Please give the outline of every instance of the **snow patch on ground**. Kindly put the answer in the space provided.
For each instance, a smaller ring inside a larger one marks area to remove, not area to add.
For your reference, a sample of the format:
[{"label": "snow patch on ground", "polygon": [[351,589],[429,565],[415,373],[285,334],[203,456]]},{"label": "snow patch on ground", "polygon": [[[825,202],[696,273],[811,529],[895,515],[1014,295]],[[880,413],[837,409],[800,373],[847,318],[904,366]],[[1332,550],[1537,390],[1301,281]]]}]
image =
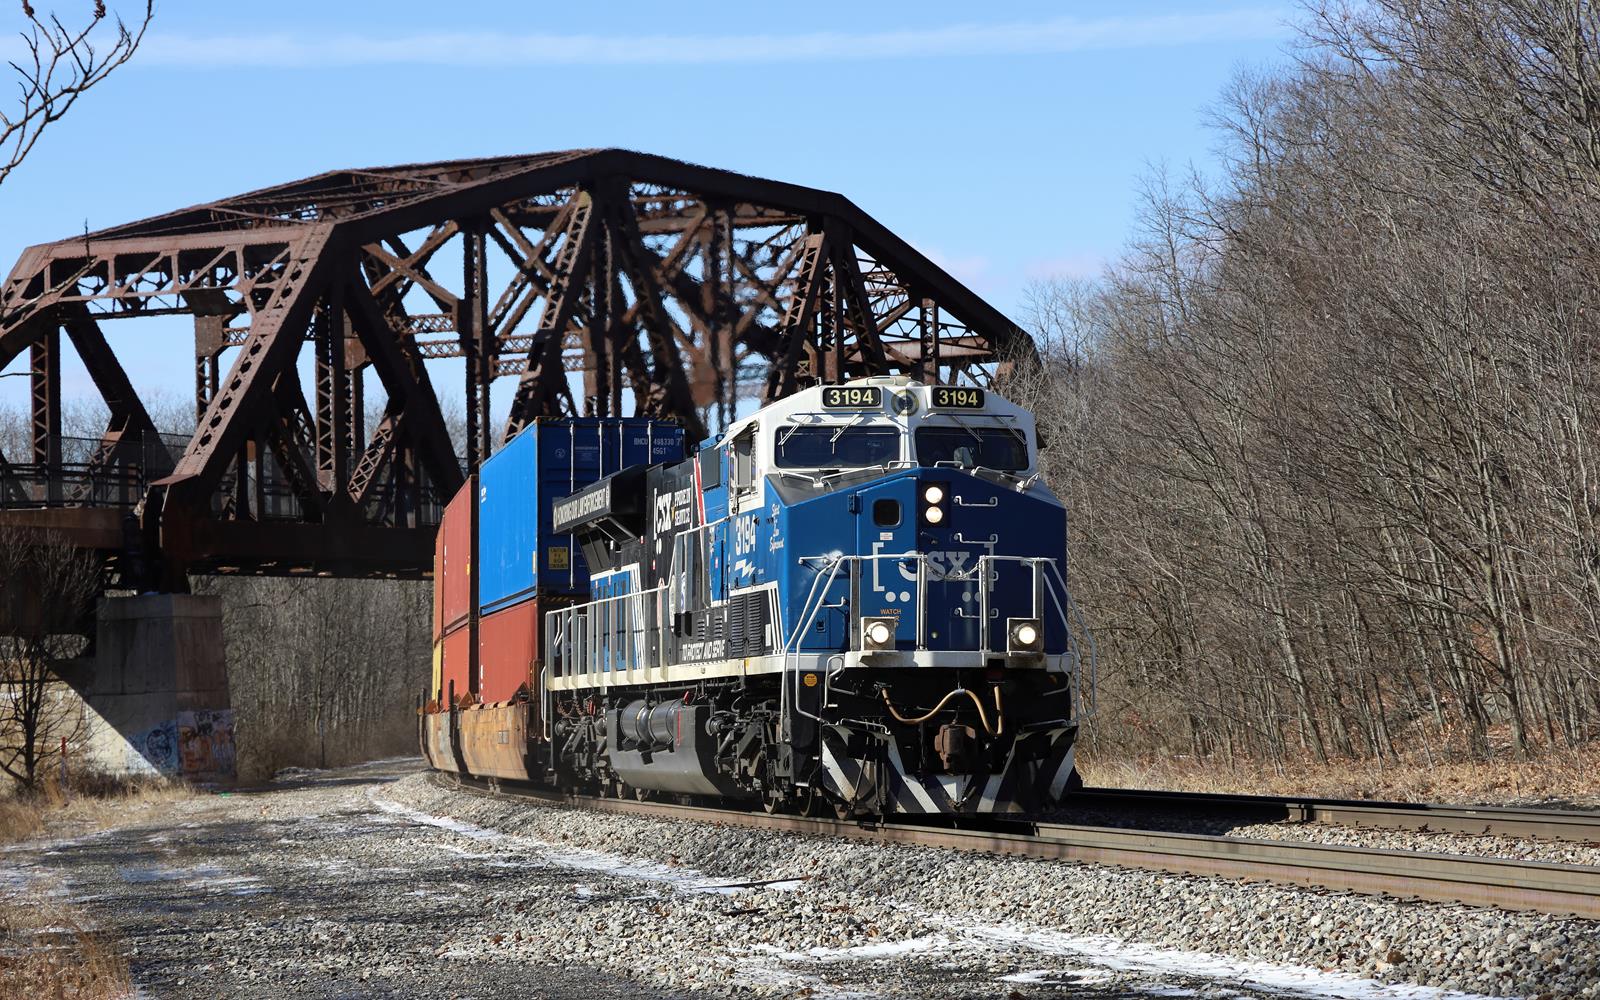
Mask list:
[{"label": "snow patch on ground", "polygon": [[1165,948],[1124,941],[1104,936],[1083,936],[1009,926],[959,922],[929,914],[929,921],[942,924],[953,933],[994,945],[1072,957],[1113,971],[1187,976],[1235,983],[1277,992],[1287,997],[1312,997],[1330,1000],[1490,1000],[1485,996],[1416,985],[1386,984],[1345,973],[1234,958],[1210,953]]},{"label": "snow patch on ground", "polygon": [[667,884],[678,891],[691,893],[732,894],[745,891],[748,887],[710,881],[704,874],[692,868],[672,866],[587,849],[559,846],[528,836],[508,834],[447,817],[424,813],[369,792],[369,798],[378,809],[399,820],[440,828],[480,842],[495,841],[532,852],[537,856],[520,863],[505,858],[503,852],[492,855],[470,854],[459,848],[445,846],[446,850],[469,857],[496,860],[507,867],[528,867],[542,862],[553,866],[629,879]]},{"label": "snow patch on ground", "polygon": [[875,1000],[880,994],[840,988],[829,984],[819,977],[768,964],[747,962],[739,967],[734,976],[734,982],[742,986],[756,988],[768,988],[777,987],[790,991],[795,995],[828,1000]]},{"label": "snow patch on ground", "polygon": [[1113,975],[1110,971],[1101,969],[1042,969],[1021,972],[1001,977],[1000,981],[1021,984],[1052,985],[1089,985],[1106,982],[1112,979]]},{"label": "snow patch on ground", "polygon": [[210,893],[225,893],[233,895],[252,895],[269,892],[270,888],[255,876],[233,873],[213,865],[200,865],[178,867],[159,865],[124,865],[117,868],[118,875],[125,883],[136,884],[158,882],[182,882],[188,888]]},{"label": "snow patch on ground", "polygon": [[436,816],[404,806],[369,792],[368,798],[381,810],[387,814],[415,824],[437,827],[471,839],[483,841],[504,839],[505,835],[499,832],[447,817]]},{"label": "snow patch on ground", "polygon": [[942,935],[930,935],[900,941],[879,943],[841,948],[814,947],[802,952],[784,951],[774,946],[758,944],[752,949],[788,961],[807,961],[834,962],[860,960],[865,961],[903,956],[908,954],[944,951],[952,947],[950,939]]},{"label": "snow patch on ground", "polygon": [[[1081,987],[1113,981],[1119,973],[1157,979],[1137,987],[1154,996],[1199,997],[1195,989],[1159,981],[1169,976],[1214,981],[1219,988],[1242,987],[1287,998],[1316,998],[1328,1000],[1490,1000],[1480,995],[1409,984],[1387,984],[1350,974],[1128,942],[1107,936],[1076,935],[1029,927],[980,923],[935,913],[917,913],[919,918],[943,931],[903,940],[836,948],[814,947],[804,951],[787,951],[770,944],[751,947],[735,978],[746,984],[810,990],[813,996],[842,1000],[873,995],[840,990],[803,970],[831,964],[969,952],[1036,953],[1072,960],[1068,967],[1025,971],[1001,978],[1007,983]],[[389,820],[439,828],[479,843],[495,842],[498,849],[481,853],[459,845],[440,845],[465,857],[498,861],[509,867],[548,865],[618,878],[663,884],[678,892],[731,894],[767,888],[790,892],[800,887],[801,879],[739,884],[734,880],[710,881],[700,870],[549,843],[526,835],[512,834],[413,809],[379,796],[373,788],[367,797]],[[579,899],[591,898],[592,886],[577,886],[572,894]]]}]

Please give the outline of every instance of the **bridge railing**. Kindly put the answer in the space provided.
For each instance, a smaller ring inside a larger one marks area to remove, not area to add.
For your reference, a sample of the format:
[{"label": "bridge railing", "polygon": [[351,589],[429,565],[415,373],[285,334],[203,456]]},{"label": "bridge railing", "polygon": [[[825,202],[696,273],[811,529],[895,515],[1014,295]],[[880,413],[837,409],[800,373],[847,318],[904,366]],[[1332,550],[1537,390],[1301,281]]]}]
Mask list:
[{"label": "bridge railing", "polygon": [[[74,507],[132,509],[142,501],[153,483],[169,475],[190,440],[186,435],[164,434],[157,436],[127,436],[111,446],[97,438],[60,437],[60,462],[19,462],[0,459],[0,509],[34,509]],[[275,462],[266,462],[259,468],[247,462],[243,485],[234,470],[223,476],[210,502],[212,514],[226,518],[241,517],[241,500],[246,518],[264,521],[308,521],[307,507]],[[411,479],[374,483],[366,495],[365,515],[373,523],[438,525],[446,498],[425,479]]]}]

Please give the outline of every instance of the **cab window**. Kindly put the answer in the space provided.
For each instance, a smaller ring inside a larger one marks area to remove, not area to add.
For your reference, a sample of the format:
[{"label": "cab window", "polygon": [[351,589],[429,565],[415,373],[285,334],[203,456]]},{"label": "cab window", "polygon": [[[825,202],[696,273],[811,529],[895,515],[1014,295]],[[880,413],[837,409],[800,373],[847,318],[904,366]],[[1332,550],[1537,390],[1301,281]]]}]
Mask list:
[{"label": "cab window", "polygon": [[774,459],[777,466],[785,468],[826,469],[853,469],[881,466],[900,460],[900,430],[891,428],[823,426],[786,427],[777,434]]},{"label": "cab window", "polygon": [[964,468],[984,468],[1008,472],[1022,471],[1029,466],[1028,446],[1023,435],[1014,430],[995,428],[971,428],[956,426],[924,426],[916,429],[915,436],[918,463],[923,466],[943,465]]},{"label": "cab window", "polygon": [[752,489],[755,483],[754,464],[754,451],[755,429],[752,425],[733,440],[731,456],[731,478],[735,491],[742,492]]}]

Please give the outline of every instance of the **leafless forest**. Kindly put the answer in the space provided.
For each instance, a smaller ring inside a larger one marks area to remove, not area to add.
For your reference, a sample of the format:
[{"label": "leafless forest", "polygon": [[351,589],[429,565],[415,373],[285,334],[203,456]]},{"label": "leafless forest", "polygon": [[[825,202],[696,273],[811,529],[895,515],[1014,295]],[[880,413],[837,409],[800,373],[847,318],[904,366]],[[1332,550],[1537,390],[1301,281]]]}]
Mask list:
[{"label": "leafless forest", "polygon": [[1594,740],[1600,727],[1600,444],[1596,277],[1600,227],[1600,13],[1578,0],[1383,0],[1306,11],[1295,65],[1278,72],[1241,76],[1216,104],[1214,125],[1227,161],[1212,178],[1159,173],[1149,180],[1140,236],[1100,283],[1035,287],[1027,320],[1046,337],[1047,373],[1030,391],[1052,439],[1050,479],[1072,509],[1075,586],[1101,641],[1103,693],[1096,741],[1102,749],[1257,759],[1528,754]]}]

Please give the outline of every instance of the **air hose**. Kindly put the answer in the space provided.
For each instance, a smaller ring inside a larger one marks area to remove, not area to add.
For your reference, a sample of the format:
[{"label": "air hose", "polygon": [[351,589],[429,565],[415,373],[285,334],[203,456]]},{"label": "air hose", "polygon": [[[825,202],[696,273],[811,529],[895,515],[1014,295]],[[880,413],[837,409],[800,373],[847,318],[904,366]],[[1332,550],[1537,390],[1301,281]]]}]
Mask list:
[{"label": "air hose", "polygon": [[[943,709],[945,705],[958,695],[965,694],[973,701],[985,732],[991,735],[999,735],[1003,730],[991,727],[983,703],[975,692],[958,686],[943,697],[934,708],[921,716],[913,717],[903,716],[892,703],[887,688],[881,690],[881,695],[891,715],[902,724],[913,725],[919,724],[930,719]],[[998,688],[996,689],[997,712],[999,708]]]}]

